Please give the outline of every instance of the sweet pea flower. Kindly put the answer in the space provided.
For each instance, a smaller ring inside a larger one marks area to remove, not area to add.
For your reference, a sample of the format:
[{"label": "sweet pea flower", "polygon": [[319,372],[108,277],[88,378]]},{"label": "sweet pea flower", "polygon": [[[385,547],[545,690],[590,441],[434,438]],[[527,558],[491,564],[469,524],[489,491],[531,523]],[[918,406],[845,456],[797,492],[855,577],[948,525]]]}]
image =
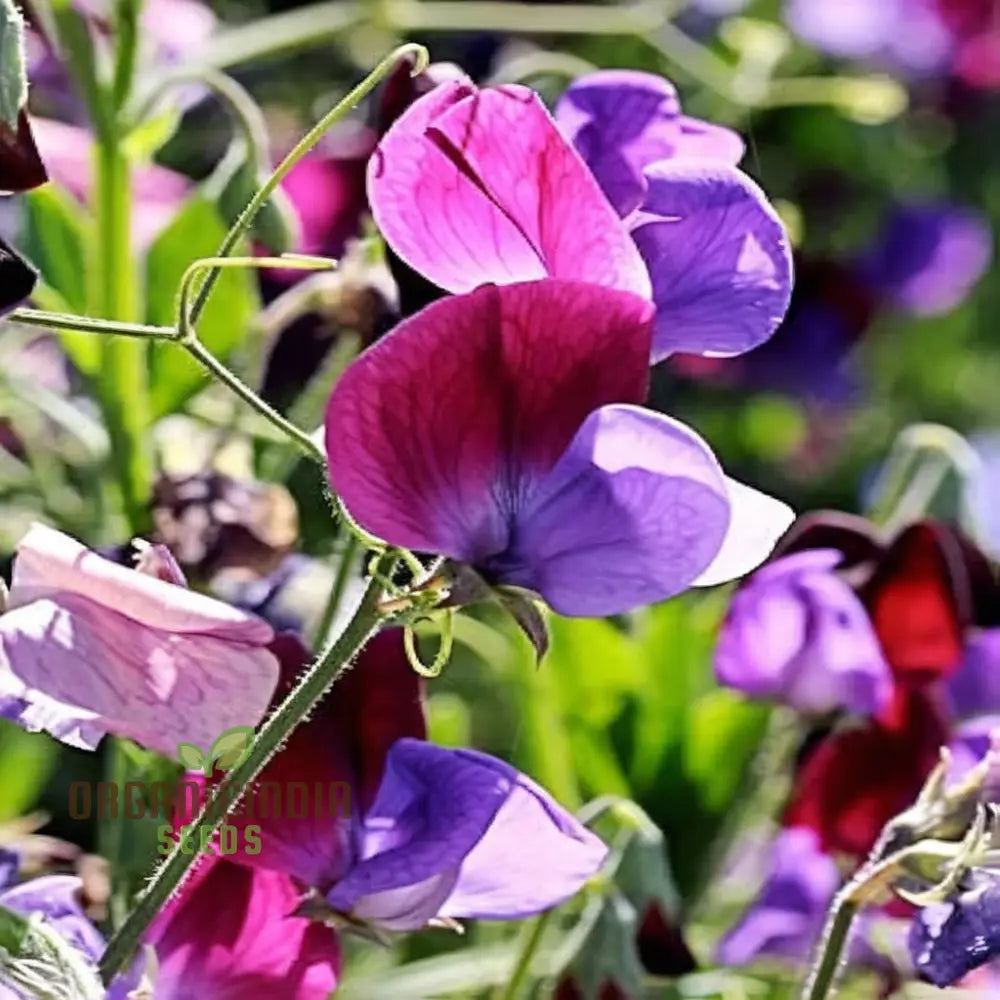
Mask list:
[{"label": "sweet pea flower", "polygon": [[655,162],[677,158],[717,160],[736,167],[746,150],[742,138],[731,130],[682,115],[677,89],[667,80],[653,74],[629,70],[603,70],[582,76],[570,84],[556,106],[553,118],[589,167],[610,202],[623,218],[641,206],[649,190],[643,171]]},{"label": "sweet pea flower", "polygon": [[[336,985],[341,961],[335,931],[292,914],[301,895],[290,879],[276,872],[250,868],[213,858],[204,858],[179,893],[158,916],[143,938],[143,944],[156,952],[155,972],[149,985],[156,1000],[182,1000],[194,996],[225,1000],[244,1000],[248,997],[279,997],[286,1000],[326,1000]],[[105,948],[105,940],[86,915],[82,906],[83,882],[73,875],[45,875],[15,885],[17,859],[2,851],[0,905],[44,923],[71,944],[91,966],[96,966]],[[108,992],[108,1000],[131,1000],[144,975],[147,955],[141,951],[132,970],[114,980]],[[24,995],[0,971],[0,1000],[20,1000]]]},{"label": "sweet pea flower", "polygon": [[946,901],[930,905],[919,911],[911,924],[908,945],[917,971],[921,977],[942,988],[956,984],[984,992],[969,992],[969,996],[994,996],[1000,981],[997,969],[979,969],[1000,955],[1000,879],[995,871],[976,869],[965,878],[958,892]]},{"label": "sweet pea flower", "polygon": [[[509,919],[537,913],[569,898],[599,869],[607,853],[605,845],[535,783],[504,762],[473,750],[441,748],[425,742],[419,679],[406,661],[399,629],[379,634],[363,651],[359,663],[263,771],[259,784],[326,789],[338,781],[350,786],[349,808],[310,807],[301,818],[272,818],[253,799],[227,822],[261,826],[259,854],[236,853],[232,860],[281,873],[314,890],[307,908],[319,917],[381,932],[416,930],[440,920],[468,918]],[[290,684],[309,656],[291,635],[279,640],[286,684]]]},{"label": "sweet pea flower", "polygon": [[803,713],[821,715],[842,708],[863,714],[875,714],[887,705],[892,691],[891,673],[863,605],[849,585],[835,572],[843,557],[835,550],[819,549],[792,554],[759,569],[733,597],[715,653],[716,674],[720,682],[756,697],[777,698]]},{"label": "sweet pea flower", "polygon": [[432,304],[363,353],[339,379],[327,407],[326,442],[332,485],[361,526],[394,545],[443,555],[473,567],[486,582],[534,590],[562,615],[594,616],[618,613],[677,594],[694,583],[709,584],[738,576],[759,564],[791,519],[786,506],[726,477],[703,440],[677,421],[639,406],[646,394],[652,307],[637,296],[588,284],[550,280],[486,287]]},{"label": "sweet pea flower", "polygon": [[871,60],[915,74],[936,73],[947,67],[953,48],[953,38],[937,7],[938,0],[839,0],[835,5],[826,0],[786,0],[785,19],[789,26],[802,41],[836,57]]},{"label": "sweet pea flower", "polygon": [[[302,894],[292,880],[279,872],[236,864],[223,859],[210,857],[198,863],[193,875],[152,924],[143,941],[156,952],[156,964],[152,984],[154,1000],[185,1000],[191,996],[220,1000],[278,997],[289,1000],[325,1000],[337,986],[341,959],[335,930],[294,914]],[[115,984],[108,1000],[124,1000],[137,977],[136,972]]]},{"label": "sweet pea flower", "polygon": [[881,292],[897,305],[919,316],[934,316],[946,313],[959,306],[988,268],[992,258],[993,238],[987,221],[975,212],[944,203],[900,205],[889,216],[878,239],[859,264],[860,273],[877,292]]},{"label": "sweet pea flower", "polygon": [[37,281],[37,272],[10,246],[0,238],[0,317],[16,308],[28,298],[33,290]]},{"label": "sweet pea flower", "polygon": [[[770,848],[765,881],[755,900],[734,927],[727,932],[718,946],[718,959],[723,964],[737,967],[749,965],[763,958],[774,958],[799,965],[806,963],[813,953],[835,894],[842,882],[842,876],[833,858],[823,852],[815,832],[805,828],[789,828],[780,832]],[[866,910],[856,921],[848,952],[848,963],[865,967],[892,976],[891,964],[870,945],[874,932],[893,941],[902,935],[906,925],[882,913]]]},{"label": "sweet pea flower", "polygon": [[[82,202],[89,198],[93,187],[93,136],[89,131],[78,126],[50,119],[32,116],[31,122],[37,147],[52,179]],[[132,191],[134,202],[132,229],[134,239],[140,247],[148,246],[175,215],[191,188],[189,179],[170,169],[154,164],[146,164],[137,167],[132,174]]]},{"label": "sweet pea flower", "polygon": [[[849,644],[863,633],[867,649],[872,635],[888,669],[889,697],[880,696],[863,724],[838,727],[811,746],[798,772],[785,817],[786,824],[815,830],[823,850],[864,858],[886,822],[911,804],[939,758],[940,747],[951,744],[960,762],[981,758],[984,740],[1000,712],[1000,686],[994,681],[999,653],[996,583],[985,557],[957,531],[932,521],[917,522],[888,543],[861,519],[817,517],[805,519],[782,541],[783,556],[764,570],[764,586],[748,581],[746,604],[735,607],[722,679],[740,689],[801,704],[794,671],[780,671],[787,646],[794,647],[797,630],[788,628],[809,609],[794,571],[806,567],[820,578],[823,591],[838,595],[827,610],[847,600],[851,609],[844,627]],[[815,698],[835,690],[836,675],[821,676],[825,647],[806,642],[804,655],[815,671],[808,694]],[[869,623],[867,630],[844,589],[848,579]],[[843,707],[862,712],[844,693]],[[840,562],[832,567],[830,549],[839,554]],[[827,667],[836,670],[836,658]]]},{"label": "sweet pea flower", "polygon": [[266,648],[273,638],[272,628],[259,618],[187,589],[165,549],[148,554],[149,573],[113,564],[62,533],[36,524],[18,545],[8,610],[0,618],[0,714],[32,731],[45,730],[69,745],[93,749],[106,732],[125,737],[172,757],[183,740],[207,747],[220,733],[236,725],[255,725],[263,716],[278,679],[278,661]]},{"label": "sweet pea flower", "polygon": [[[791,285],[791,255],[783,226],[757,186],[732,165],[740,153],[732,135],[680,116],[669,85],[656,89],[621,76],[581,82],[563,103],[562,119],[599,173],[595,176],[531,89],[512,85],[479,90],[469,82],[444,83],[413,104],[383,137],[369,164],[368,186],[373,215],[389,246],[410,266],[449,292],[466,292],[484,283],[508,284],[550,277],[591,283],[652,298],[658,308],[650,355],[655,362],[677,351],[728,356],[751,349],[771,336],[787,309]],[[622,106],[613,116],[606,105],[618,99]],[[635,210],[623,221],[615,208]]]},{"label": "sweet pea flower", "polygon": [[823,926],[825,914],[842,879],[833,859],[821,851],[816,833],[803,827],[782,830],[771,846],[767,863],[768,871],[764,884],[756,899],[740,920],[723,938],[718,949],[719,962],[732,966],[745,966],[764,956],[801,961],[807,960]]}]

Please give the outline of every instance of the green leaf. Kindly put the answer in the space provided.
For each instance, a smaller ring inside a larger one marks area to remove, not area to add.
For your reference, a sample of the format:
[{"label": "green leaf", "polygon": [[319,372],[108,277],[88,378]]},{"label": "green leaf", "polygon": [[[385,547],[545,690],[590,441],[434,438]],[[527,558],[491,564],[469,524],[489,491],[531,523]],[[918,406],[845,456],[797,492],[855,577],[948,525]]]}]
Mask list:
[{"label": "green leaf", "polygon": [[0,120],[16,131],[19,114],[27,99],[27,81],[24,52],[24,24],[22,15],[12,0],[0,0]]},{"label": "green leaf", "polygon": [[0,906],[0,964],[5,984],[10,984],[26,995],[44,1000],[100,1000],[105,994],[96,971],[77,950],[48,923],[38,918],[28,918]]},{"label": "green leaf", "polygon": [[58,760],[59,745],[45,734],[29,733],[12,723],[2,722],[0,726],[0,822],[16,818],[35,805]]},{"label": "green leaf", "polygon": [[178,745],[177,757],[186,770],[196,771],[205,769],[206,758],[202,750],[197,746],[190,743],[183,742]]},{"label": "green leaf", "polygon": [[[40,271],[46,287],[58,294],[60,301],[69,312],[86,313],[86,225],[84,211],[68,193],[50,183],[27,193],[23,199],[23,226],[22,249]],[[92,376],[99,371],[101,342],[99,337],[78,333],[59,333],[60,340],[68,355],[83,375]],[[35,297],[44,308],[49,304],[41,301],[40,292]]]},{"label": "green leaf", "polygon": [[223,770],[230,770],[237,766],[248,752],[253,743],[254,737],[254,730],[252,726],[236,726],[224,732],[213,742],[209,755],[209,763]]},{"label": "green leaf", "polygon": [[[215,255],[226,233],[226,228],[215,206],[201,195],[196,193],[181,209],[172,222],[158,237],[148,253],[146,264],[147,294],[147,322],[159,325],[174,325],[176,293],[185,270],[194,261]],[[255,275],[248,269],[227,269],[220,275],[198,326],[200,338],[210,351],[224,361],[241,341],[260,305]],[[153,412],[158,417],[176,411],[205,384],[206,378],[202,369],[174,344],[152,344],[150,364]]]}]

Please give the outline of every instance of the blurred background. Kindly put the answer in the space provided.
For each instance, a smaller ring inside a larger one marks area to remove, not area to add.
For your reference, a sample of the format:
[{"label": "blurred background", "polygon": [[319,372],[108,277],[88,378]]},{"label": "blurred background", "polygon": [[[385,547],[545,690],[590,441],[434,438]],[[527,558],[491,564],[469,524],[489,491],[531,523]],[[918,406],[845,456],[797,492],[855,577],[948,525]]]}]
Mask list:
[{"label": "blurred background", "polygon": [[[703,432],[731,473],[788,501],[797,510],[870,511],[876,473],[901,430],[916,422],[944,423],[972,443],[959,500],[943,500],[988,552],[1000,543],[1000,516],[989,485],[1000,476],[1000,304],[994,234],[1000,215],[1000,6],[993,0],[642,0],[632,3],[376,2],[148,0],[140,23],[148,112],[126,141],[134,167],[133,254],[148,322],[170,322],[179,275],[192,257],[212,254],[257,177],[397,43],[416,40],[481,82],[524,81],[552,102],[574,77],[603,66],[643,69],[674,81],[686,113],[733,127],[747,140],[743,168],[766,190],[792,235],[797,279],[791,311],[770,343],[737,359],[675,356],[654,371],[654,403]],[[512,760],[572,807],[607,794],[635,802],[664,834],[650,854],[628,894],[654,884],[657,908],[575,905],[545,929],[549,965],[526,987],[535,994],[596,1000],[636,997],[792,997],[802,972],[795,959],[722,969],[715,946],[759,888],[766,850],[788,785],[799,733],[788,716],[715,685],[711,653],[728,594],[713,591],[677,599],[619,622],[552,619],[552,650],[540,670],[525,639],[485,612],[459,617],[456,653],[428,696],[432,738],[449,745],[473,745]],[[340,620],[326,597],[335,581],[348,597],[361,581],[362,555],[332,532],[319,478],[182,358],[152,349],[154,457],[145,502],[130,513],[108,486],[110,448],[85,340],[9,325],[0,339],[0,556],[7,561],[26,525],[40,518],[113,553],[137,533],[169,543],[194,583],[316,637]],[[203,322],[210,345],[302,426],[317,425],[331,383],[354,354],[433,294],[374,241],[364,197],[364,165],[373,143],[422,86],[398,72],[332,132],[286,181],[283,200],[254,233],[258,244],[272,247],[294,218],[294,249],[343,259],[335,275],[227,272]],[[44,4],[29,4],[31,111],[53,184],[0,204],[2,228],[43,272],[39,307],[88,310],[88,123],[80,99],[44,36]],[[31,840],[46,859],[71,868],[81,853],[101,853],[140,879],[149,866],[155,826],[103,829],[68,818],[69,782],[100,776],[109,762],[4,724],[0,731],[0,839]],[[459,939],[441,932],[416,936],[390,950],[351,941],[342,996],[354,998],[500,997],[526,930],[481,926]],[[110,30],[101,0],[80,3],[99,49]],[[889,995],[884,974],[861,972],[850,996]],[[176,77],[193,66],[237,80],[235,96],[212,75]],[[132,769],[163,766],[129,750]],[[901,997],[939,994],[903,983]],[[175,79],[166,101],[156,87]]]}]

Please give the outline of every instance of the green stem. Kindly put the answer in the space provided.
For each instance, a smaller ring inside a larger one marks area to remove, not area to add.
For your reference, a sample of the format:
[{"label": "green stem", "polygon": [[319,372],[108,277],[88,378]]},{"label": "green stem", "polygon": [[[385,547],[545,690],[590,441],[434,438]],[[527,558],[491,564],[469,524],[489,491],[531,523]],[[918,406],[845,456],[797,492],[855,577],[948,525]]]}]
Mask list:
[{"label": "green stem", "polygon": [[[293,690],[263,725],[246,759],[225,777],[192,824],[192,842],[199,843],[223,823],[225,810],[218,807],[224,802],[231,811],[237,805],[247,788],[300,723],[309,716],[321,699],[347,670],[362,647],[385,621],[377,607],[383,591],[376,579],[371,579],[357,610],[339,637],[331,643],[301,677]],[[181,886],[198,857],[196,851],[185,856],[179,843],[153,876],[126,921],[110,941],[100,963],[101,980],[107,985],[125,968],[151,921]],[[390,574],[396,558],[395,553],[386,553],[380,561],[380,574]]]},{"label": "green stem", "polygon": [[522,990],[526,986],[530,976],[535,957],[540,947],[554,910],[548,910],[537,917],[528,933],[520,952],[517,961],[506,986],[497,994],[497,1000],[517,1000]]},{"label": "green stem", "polygon": [[[152,462],[145,438],[150,422],[146,346],[132,340],[110,338],[102,344],[102,364],[97,387],[111,442],[112,461],[130,531],[137,533],[144,529],[149,515],[147,507],[152,478]],[[131,242],[131,208],[130,169],[116,136],[99,141],[95,149],[95,185],[93,203],[96,230],[93,299],[94,312],[117,321],[132,322],[139,312],[135,266]]]},{"label": "green stem", "polygon": [[356,537],[348,533],[329,597],[316,628],[315,639],[317,643],[325,642],[336,618],[352,573],[357,566],[358,557],[361,547]]},{"label": "green stem", "polygon": [[[398,47],[381,61],[364,80],[355,87],[304,136],[272,173],[243,210],[227,234],[217,254],[221,258],[228,257],[249,229],[257,215],[291,170],[321,139],[332,126],[341,120],[385,78],[403,58],[413,55],[416,61],[412,71],[415,76],[426,67],[429,57],[425,47],[413,43],[409,43]],[[210,269],[196,295],[189,314],[190,325],[195,325],[221,272],[217,266]]]},{"label": "green stem", "polygon": [[827,918],[817,959],[803,989],[802,1000],[826,1000],[834,988],[852,925],[860,904],[852,897],[853,883],[843,889],[837,896]]},{"label": "green stem", "polygon": [[325,465],[326,457],[323,448],[314,441],[310,435],[286,419],[244,383],[223,364],[199,341],[196,339],[183,344],[188,353],[215,378],[229,388],[247,404],[281,430],[301,450],[304,455],[321,465]]},{"label": "green stem", "polygon": [[62,313],[25,308],[12,311],[7,318],[11,321],[26,325],[53,329],[96,334],[116,335],[137,338],[168,340],[178,339],[175,327],[158,326],[78,316]]}]

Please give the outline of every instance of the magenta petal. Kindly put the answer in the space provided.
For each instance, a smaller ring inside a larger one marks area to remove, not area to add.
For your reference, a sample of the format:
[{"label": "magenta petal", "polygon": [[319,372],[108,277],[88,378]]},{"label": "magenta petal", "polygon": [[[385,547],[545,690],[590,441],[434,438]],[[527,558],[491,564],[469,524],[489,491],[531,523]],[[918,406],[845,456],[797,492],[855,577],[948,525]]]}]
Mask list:
[{"label": "magenta petal", "polygon": [[292,881],[282,874],[209,859],[203,861],[181,893],[158,918],[146,939],[156,950],[159,966],[156,988],[156,1000],[184,1000],[189,997],[235,1000],[279,998],[283,1000],[326,1000],[337,984],[341,956],[334,930],[292,915],[301,898]]},{"label": "magenta petal", "polygon": [[540,592],[555,611],[568,615],[597,616],[618,613],[671,596],[687,588],[707,568],[721,547],[730,520],[725,478],[709,447],[692,431],[670,418],[635,406],[609,404],[590,415],[518,523],[516,565],[508,570],[504,579]]},{"label": "magenta petal", "polygon": [[256,725],[264,715],[278,678],[278,663],[265,647],[273,635],[267,623],[213,599],[109,562],[63,534],[36,524],[21,542],[15,563],[10,610],[0,618],[0,712],[32,730],[44,729],[70,744],[92,748],[106,731],[125,736],[172,757],[183,740],[207,748],[220,733],[235,725]]},{"label": "magenta petal", "polygon": [[640,206],[646,191],[643,169],[656,161],[674,156],[681,140],[680,106],[675,87],[666,79],[649,73],[626,70],[605,70],[585,75],[572,83],[560,99],[555,110],[555,120],[591,169],[609,200],[622,217]]},{"label": "magenta petal", "polygon": [[674,160],[657,164],[646,172],[649,192],[633,226],[633,236],[651,273],[658,314],[652,356],[657,361],[677,351],[723,357],[746,352],[769,338],[784,317],[790,298],[792,279],[791,253],[784,227],[756,184],[738,170],[721,163]]},{"label": "magenta petal", "polygon": [[[606,853],[605,846],[529,780],[500,760],[470,750],[448,750],[416,740],[400,740],[390,752],[385,776],[374,805],[365,818],[360,861],[326,897],[332,907],[391,929],[416,929],[435,916],[510,918],[540,911],[570,897],[600,866]],[[531,852],[522,850],[526,842],[534,845]]]},{"label": "magenta petal", "polygon": [[397,254],[420,273],[451,292],[468,291],[486,282],[506,284],[549,276],[584,281],[649,296],[649,279],[627,232],[584,163],[560,133],[538,97],[525,87],[511,86],[475,91],[466,83],[443,84],[415,103],[387,133],[370,161],[369,197],[378,227]]},{"label": "magenta petal", "polygon": [[589,285],[550,280],[482,289],[435,303],[400,326],[357,359],[342,376],[331,397],[326,416],[326,441],[332,485],[364,528],[394,544],[476,562],[508,547],[510,526],[547,472],[552,468],[589,412],[607,402],[639,402],[646,392],[651,305],[635,296]]}]

